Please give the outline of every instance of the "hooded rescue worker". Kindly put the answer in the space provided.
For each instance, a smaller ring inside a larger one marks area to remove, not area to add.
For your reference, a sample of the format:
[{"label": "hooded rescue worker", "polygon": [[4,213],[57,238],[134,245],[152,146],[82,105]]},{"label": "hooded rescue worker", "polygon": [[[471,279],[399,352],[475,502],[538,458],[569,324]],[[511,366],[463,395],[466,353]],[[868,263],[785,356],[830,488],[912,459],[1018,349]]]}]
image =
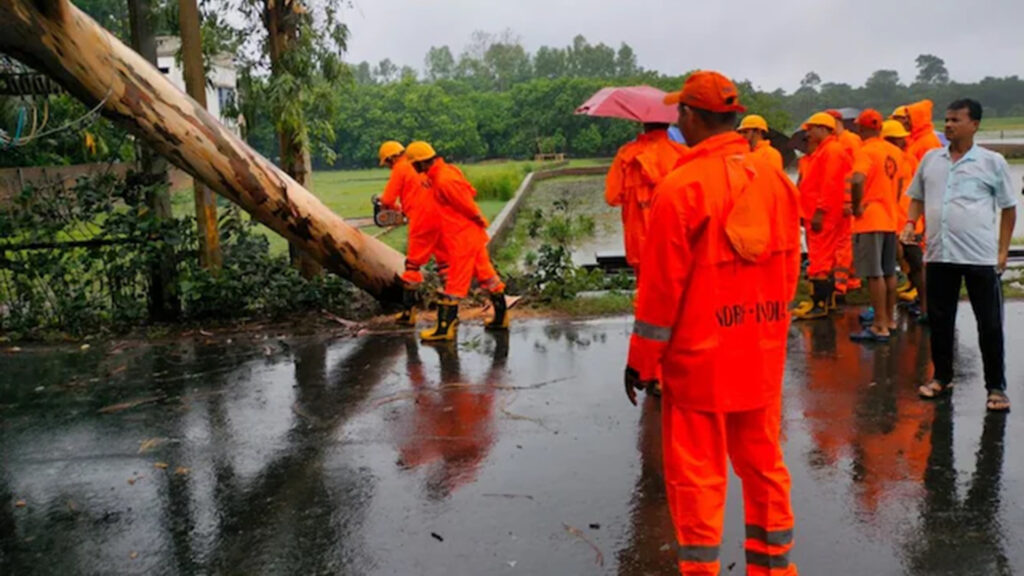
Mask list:
[{"label": "hooded rescue worker", "polygon": [[635,405],[636,391],[652,384],[660,368],[663,380],[662,416],[664,467],[667,497],[676,532],[678,568],[683,575],[719,575],[729,460],[743,483],[746,535],[747,574],[797,575],[788,555],[793,543],[793,515],[790,503],[790,479],[780,447],[781,394],[789,316],[786,306],[796,291],[800,264],[799,203],[798,192],[784,173],[749,153],[749,144],[734,131],[737,112],[744,112],[735,84],[717,72],[697,71],[688,77],[681,91],[667,95],[666,103],[679,105],[679,126],[692,149],[656,190],[644,262],[652,263],[640,278],[636,318],[625,375],[625,391]]},{"label": "hooded rescue worker", "polygon": [[768,125],[765,119],[758,115],[747,115],[742,120],[736,131],[749,142],[752,155],[763,159],[780,170],[784,168],[782,154],[773,147],[768,139],[769,132]]},{"label": "hooded rescue worker", "polygon": [[389,141],[382,144],[379,150],[380,165],[391,168],[391,175],[384,191],[379,200],[382,207],[391,210],[401,209],[408,220],[408,238],[405,265],[402,280],[404,285],[402,313],[396,319],[399,325],[414,326],[416,322],[415,305],[423,277],[421,269],[433,255],[437,262],[439,273],[443,279],[447,272],[448,262],[441,244],[441,223],[439,209],[426,177],[416,171],[405,154],[405,149],[399,142]]},{"label": "hooded rescue worker", "polygon": [[909,105],[899,107],[895,109],[891,118],[900,121],[910,133],[907,143],[907,150],[919,162],[929,150],[942,147],[942,143],[935,132],[932,117],[934,105],[931,100],[926,99]]},{"label": "hooded rescue worker", "polygon": [[605,199],[610,206],[621,206],[626,258],[627,262],[639,278],[641,258],[649,224],[649,214],[654,189],[675,166],[682,154],[686,152],[686,146],[672,141],[668,135],[668,124],[644,123],[644,132],[634,140],[619,149],[606,178]]},{"label": "hooded rescue worker", "polygon": [[449,260],[449,268],[441,299],[438,303],[438,316],[436,328],[421,331],[421,340],[428,341],[455,340],[459,301],[467,296],[473,277],[489,293],[495,316],[484,328],[491,330],[507,330],[509,323],[503,283],[492,265],[487,249],[489,239],[486,229],[488,224],[475,201],[476,191],[458,168],[445,162],[428,143],[420,141],[409,144],[406,154],[417,172],[427,176],[441,215],[441,245]]},{"label": "hooded rescue worker", "polygon": [[[927,323],[927,311],[926,302],[923,296],[925,292],[925,283],[923,257],[923,247],[925,228],[923,216],[915,224],[914,242],[898,244],[901,268],[905,270],[909,281],[909,288],[899,296],[911,303],[909,309],[910,313],[917,316],[920,323]],[[906,194],[918,165],[917,159],[906,151],[907,139],[910,134],[902,123],[896,120],[888,120],[883,123],[882,137],[902,151],[898,206],[898,223],[907,222],[911,198]]]},{"label": "hooded rescue worker", "polygon": [[800,190],[808,253],[807,273],[813,287],[811,302],[802,304],[794,312],[794,318],[809,320],[826,317],[832,307],[835,283],[846,277],[847,273],[842,267],[840,255],[850,238],[850,218],[846,213],[846,177],[852,173],[853,159],[834,134],[836,120],[828,113],[816,113],[802,126],[807,134],[809,149],[814,150],[808,157],[805,171],[800,181]]},{"label": "hooded rescue worker", "polygon": [[899,227],[898,214],[898,197],[900,193],[900,176],[903,151],[881,138],[882,116],[877,110],[865,109],[856,120],[863,142],[853,168],[852,191],[853,221],[852,226],[858,274],[868,280],[870,298],[874,313],[871,326],[849,336],[854,341],[884,342],[890,339],[890,330],[895,328],[897,240],[896,233]]}]

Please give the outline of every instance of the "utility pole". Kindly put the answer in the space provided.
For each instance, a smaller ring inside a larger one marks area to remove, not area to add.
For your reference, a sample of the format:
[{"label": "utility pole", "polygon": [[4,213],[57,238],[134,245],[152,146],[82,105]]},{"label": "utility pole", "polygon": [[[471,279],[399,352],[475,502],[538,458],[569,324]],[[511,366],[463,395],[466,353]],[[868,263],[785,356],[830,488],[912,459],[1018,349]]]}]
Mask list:
[{"label": "utility pole", "polygon": [[[199,12],[196,0],[179,0],[179,18],[182,53],[183,72],[188,95],[200,105],[206,108],[206,80],[202,57]],[[222,264],[215,195],[197,179],[194,179],[194,190],[197,226],[199,239],[200,263],[204,268],[215,272],[221,268]]]},{"label": "utility pole", "polygon": [[[151,265],[149,284],[149,311],[151,320],[168,321],[177,319],[181,313],[177,272],[173,249],[168,244]],[[169,190],[168,163],[145,143],[139,142],[141,183],[146,187],[146,203],[157,221],[167,222],[173,218]],[[149,0],[128,0],[132,48],[153,65],[157,66],[157,52],[151,19],[151,6]]]}]

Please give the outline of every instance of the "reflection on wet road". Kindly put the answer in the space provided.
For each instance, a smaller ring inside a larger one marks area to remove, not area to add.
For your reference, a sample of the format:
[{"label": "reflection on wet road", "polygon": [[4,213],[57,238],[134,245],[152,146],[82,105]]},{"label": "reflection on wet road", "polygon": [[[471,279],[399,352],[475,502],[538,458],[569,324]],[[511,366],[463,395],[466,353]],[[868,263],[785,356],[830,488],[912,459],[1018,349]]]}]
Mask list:
[{"label": "reflection on wet road", "polygon": [[[458,345],[422,346],[411,333],[381,334],[334,342],[315,339],[104,347],[0,353],[0,574],[605,574],[673,574],[673,531],[663,497],[659,405],[650,397],[636,410],[622,396],[620,378],[631,323],[629,318],[575,323],[523,322],[499,337],[465,326]],[[785,452],[793,477],[798,538],[793,555],[804,574],[1010,574],[1024,570],[1024,461],[1010,457],[1024,426],[1017,415],[986,415],[973,317],[962,311],[958,371],[965,377],[950,402],[926,403],[916,399],[914,384],[928,376],[927,334],[912,325],[888,346],[862,346],[848,340],[856,315],[792,327],[784,403]],[[731,479],[722,565],[742,573],[742,519],[739,483]],[[1017,402],[1024,362],[1008,357],[1010,392]],[[1020,325],[1024,306],[1009,306],[1006,326]],[[1010,330],[1006,349],[1020,349],[1024,336]]]}]

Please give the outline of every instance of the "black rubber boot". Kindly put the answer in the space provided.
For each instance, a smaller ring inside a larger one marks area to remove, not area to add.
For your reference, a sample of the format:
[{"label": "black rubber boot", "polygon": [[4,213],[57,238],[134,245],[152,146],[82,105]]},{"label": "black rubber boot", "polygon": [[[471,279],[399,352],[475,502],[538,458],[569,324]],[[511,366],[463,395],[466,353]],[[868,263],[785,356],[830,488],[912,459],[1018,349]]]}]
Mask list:
[{"label": "black rubber boot", "polygon": [[396,324],[403,326],[415,326],[416,322],[416,306],[418,298],[418,290],[411,288],[405,288],[403,291],[403,310],[396,318]]},{"label": "black rubber boot", "polygon": [[509,326],[509,319],[507,309],[507,302],[504,292],[500,293],[490,293],[490,300],[494,311],[494,315],[491,321],[485,324],[485,330],[507,330]]},{"label": "black rubber boot", "polygon": [[420,333],[421,340],[426,342],[445,341],[453,341],[456,337],[456,331],[458,323],[458,302],[454,300],[440,300],[437,305],[437,324],[435,328],[425,330]]},{"label": "black rubber boot", "polygon": [[831,298],[831,281],[827,280],[812,280],[812,300],[813,306],[808,310],[794,313],[794,318],[798,320],[811,320],[827,317]]}]

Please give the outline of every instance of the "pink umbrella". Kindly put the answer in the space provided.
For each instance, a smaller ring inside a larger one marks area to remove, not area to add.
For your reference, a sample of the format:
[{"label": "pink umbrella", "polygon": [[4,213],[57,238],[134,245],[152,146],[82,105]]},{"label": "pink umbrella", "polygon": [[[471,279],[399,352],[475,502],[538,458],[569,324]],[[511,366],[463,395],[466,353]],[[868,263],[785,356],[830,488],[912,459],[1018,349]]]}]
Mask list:
[{"label": "pink umbrella", "polygon": [[670,124],[677,121],[678,115],[676,107],[662,103],[666,93],[649,85],[625,87],[610,87],[601,89],[575,111],[577,115],[618,118],[647,123],[659,123]]}]

